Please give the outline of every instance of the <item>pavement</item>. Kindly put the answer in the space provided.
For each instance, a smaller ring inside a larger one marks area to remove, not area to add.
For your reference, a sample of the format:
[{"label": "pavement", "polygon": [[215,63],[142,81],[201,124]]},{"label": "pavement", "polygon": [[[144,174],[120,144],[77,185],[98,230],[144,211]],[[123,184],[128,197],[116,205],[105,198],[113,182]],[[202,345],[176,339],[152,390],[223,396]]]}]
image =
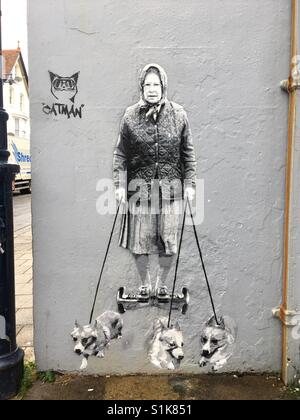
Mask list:
[{"label": "pavement", "polygon": [[[177,375],[179,374],[152,376],[124,376],[120,377],[112,376],[101,377],[63,374],[56,376],[55,382],[49,383],[38,380],[26,394],[23,400],[76,400],[133,401],[178,401],[221,400],[300,400],[299,390],[285,388],[277,376],[267,375],[246,375],[242,376],[234,375]],[[129,403],[133,406],[139,403]],[[98,414],[102,414],[101,410]]]},{"label": "pavement", "polygon": [[15,261],[16,302],[17,343],[19,347],[22,347],[25,353],[25,361],[34,361],[33,336],[33,302],[32,289],[33,285],[32,278],[32,243],[31,220],[31,195],[26,195],[16,194],[14,197],[14,221]]}]

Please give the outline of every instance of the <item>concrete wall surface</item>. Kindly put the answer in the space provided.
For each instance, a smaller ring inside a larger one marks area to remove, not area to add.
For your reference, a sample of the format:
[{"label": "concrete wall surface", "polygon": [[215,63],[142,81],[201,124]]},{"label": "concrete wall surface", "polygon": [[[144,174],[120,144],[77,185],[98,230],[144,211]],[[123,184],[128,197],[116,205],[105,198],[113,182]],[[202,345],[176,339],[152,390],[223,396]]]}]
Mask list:
[{"label": "concrete wall surface", "polygon": [[[148,62],[157,62],[165,68],[169,79],[168,98],[184,106],[191,125],[198,165],[197,176],[205,185],[205,219],[197,228],[218,315],[228,316],[236,322],[237,334],[233,355],[221,371],[276,371],[280,369],[280,323],[272,317],[272,309],[281,303],[281,287],[285,168],[288,98],[279,88],[279,83],[289,72],[290,2],[283,0],[223,0],[174,0],[154,1],[135,0],[29,0],[29,62],[31,89],[34,269],[35,352],[39,368],[72,371],[80,369],[80,359],[74,352],[70,335],[75,319],[83,324],[88,322],[96,287],[114,216],[98,214],[95,207],[101,193],[95,189],[98,181],[112,176],[112,155],[118,135],[120,121],[126,107],[139,100],[138,77],[140,71]],[[185,356],[179,371],[197,373],[210,371],[211,366],[199,367],[201,347],[200,337],[204,324],[213,314],[191,227],[184,234],[177,287],[187,286],[192,297],[186,316],[175,310],[173,319],[179,321],[184,335]],[[124,321],[123,339],[113,342],[104,359],[90,358],[87,372],[101,374],[154,373],[158,370],[147,360],[146,336],[154,318],[168,315],[167,309],[149,307],[126,312],[122,317]],[[140,283],[132,254],[118,247],[118,228],[115,233],[95,308],[95,316],[109,309],[116,310],[116,292],[121,285],[133,291]],[[48,71],[61,77],[78,76],[78,91],[73,103],[67,92],[55,92]],[[154,282],[157,260],[153,258],[151,269]],[[167,282],[171,286],[174,265]]]}]

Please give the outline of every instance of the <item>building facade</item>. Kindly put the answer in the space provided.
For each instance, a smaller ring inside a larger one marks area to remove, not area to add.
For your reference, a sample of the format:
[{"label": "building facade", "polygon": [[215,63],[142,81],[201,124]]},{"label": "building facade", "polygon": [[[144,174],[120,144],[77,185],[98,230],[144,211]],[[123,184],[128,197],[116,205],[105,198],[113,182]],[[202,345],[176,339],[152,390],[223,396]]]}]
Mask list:
[{"label": "building facade", "polygon": [[[168,95],[170,100],[183,105],[188,114],[198,163],[197,178],[204,182],[203,219],[196,225],[217,314],[232,319],[236,326],[233,336],[227,339],[236,346],[220,372],[245,371],[280,371],[282,360],[281,324],[274,314],[282,299],[282,279],[285,208],[285,177],[287,140],[288,100],[279,83],[290,71],[291,2],[286,0],[237,0],[204,2],[192,0],[141,1],[129,0],[55,0],[48,2],[29,0],[29,17],[30,69],[34,84],[31,88],[32,144],[35,197],[33,203],[35,325],[35,348],[38,367],[42,370],[78,371],[81,363],[70,336],[75,320],[82,324],[88,323],[96,291],[101,267],[115,215],[99,211],[104,190],[102,181],[112,178],[112,158],[125,108],[139,100],[138,75],[147,63],[159,63],[169,76]],[[190,302],[186,315],[176,310],[172,318],[179,323],[185,339],[185,356],[180,368],[182,372],[201,373],[211,371],[211,364],[202,362],[204,344],[201,338],[213,311],[193,232],[190,227],[184,233],[177,286],[189,288]],[[104,359],[93,358],[89,361],[88,372],[102,374],[154,373],[158,371],[149,361],[145,343],[147,334],[154,320],[168,315],[168,309],[152,306],[127,311],[122,316],[124,323],[123,339],[113,344]],[[121,285],[132,291],[139,285],[138,272],[133,259],[127,251],[118,247],[118,232],[115,232],[95,307],[95,316],[109,310],[117,311],[116,294]],[[289,358],[293,366],[299,367],[299,352],[293,351]],[[295,315],[300,305],[299,289],[295,288]],[[299,337],[294,335],[294,344],[299,350]],[[169,288],[174,280],[170,271],[168,281]],[[153,261],[151,271],[155,273],[157,261]]]},{"label": "building facade", "polygon": [[20,48],[15,50],[3,50],[3,56],[4,64],[3,69],[4,89],[3,87],[4,95],[4,106],[10,117],[8,123],[8,135],[27,139],[29,142],[30,136],[29,109],[29,99],[28,76],[22,57]]},{"label": "building facade", "polygon": [[30,143],[30,121],[29,98],[29,91],[28,76],[22,56],[20,48],[13,50],[3,50],[3,78],[4,82],[3,89],[3,94],[4,106],[9,116],[7,125],[8,137],[8,145],[10,153],[10,162],[20,164],[20,173],[17,174],[15,180],[15,187],[24,192],[30,191],[31,181],[31,166]]}]

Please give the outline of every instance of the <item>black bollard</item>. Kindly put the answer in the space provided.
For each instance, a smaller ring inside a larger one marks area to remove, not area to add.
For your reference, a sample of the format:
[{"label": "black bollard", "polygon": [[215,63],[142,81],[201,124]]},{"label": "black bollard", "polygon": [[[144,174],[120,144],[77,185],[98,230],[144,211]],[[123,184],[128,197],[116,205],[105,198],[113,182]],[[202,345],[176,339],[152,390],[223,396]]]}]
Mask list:
[{"label": "black bollard", "polygon": [[8,399],[16,395],[19,391],[23,375],[24,357],[24,351],[17,347],[16,340],[15,294],[14,253],[13,209],[12,185],[15,175],[20,169],[18,165],[8,164],[9,153],[7,149],[7,125],[8,115],[3,108],[3,94],[2,61],[1,22],[2,15],[1,10],[1,0],[0,1],[0,400]]}]

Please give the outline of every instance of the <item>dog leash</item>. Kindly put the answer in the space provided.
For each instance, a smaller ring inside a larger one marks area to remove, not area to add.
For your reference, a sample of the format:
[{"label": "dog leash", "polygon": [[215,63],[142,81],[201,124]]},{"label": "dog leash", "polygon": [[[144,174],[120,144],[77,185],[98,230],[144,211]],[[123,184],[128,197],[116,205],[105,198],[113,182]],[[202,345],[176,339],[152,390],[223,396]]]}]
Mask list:
[{"label": "dog leash", "polygon": [[110,236],[104,259],[97,286],[94,300],[91,312],[90,319],[90,324],[92,321],[94,312],[97,298],[98,293],[105,265],[110,247],[114,231],[118,216],[122,201],[120,201],[117,210],[114,220]]},{"label": "dog leash", "polygon": [[181,248],[183,237],[185,222],[186,218],[187,202],[186,200],[185,204],[184,209],[183,221],[181,231],[180,240],[178,249],[178,253],[176,263],[174,279],[173,283],[173,287],[171,296],[171,300],[169,313],[168,322],[168,328],[170,328],[170,324],[171,320],[172,310],[174,298],[175,290],[177,279],[177,275],[180,257]]},{"label": "dog leash", "polygon": [[220,322],[218,320],[215,308],[215,306],[207,274],[202,253],[198,236],[195,224],[191,206],[189,198],[188,197],[185,204],[183,221],[182,226],[177,258],[174,278],[172,294],[171,299],[169,315],[168,324],[168,328],[170,328],[171,317],[172,313],[172,309],[177,279],[177,273],[179,264],[180,254],[182,243],[184,229],[185,225],[187,205],[188,205],[192,221],[194,233],[199,253],[206,282],[214,315],[215,320],[217,325],[220,325]]},{"label": "dog leash", "polygon": [[188,200],[189,208],[192,221],[193,225],[193,228],[196,240],[200,258],[201,260],[203,270],[205,277],[208,290],[212,307],[217,325],[220,325],[216,313],[215,306],[212,294],[211,289],[208,278],[206,270],[202,253],[198,236],[196,228],[194,221],[194,217],[193,217],[191,205],[189,199]]},{"label": "dog leash", "polygon": [[[178,268],[179,264],[181,250],[184,230],[186,218],[187,206],[188,204],[192,221],[194,233],[202,265],[202,267],[205,277],[208,290],[213,311],[214,315],[217,325],[221,325],[220,324],[217,317],[213,298],[205,266],[201,249],[197,232],[193,216],[192,211],[191,205],[188,197],[185,204],[183,220],[177,257],[172,291],[170,307],[168,322],[168,328],[170,327],[171,317],[173,308],[173,304],[177,279]],[[92,321],[94,312],[97,298],[101,282],[104,269],[109,251],[118,216],[122,202],[120,200],[114,220],[107,247],[101,270],[98,282],[91,312],[90,317],[90,324]]]}]

